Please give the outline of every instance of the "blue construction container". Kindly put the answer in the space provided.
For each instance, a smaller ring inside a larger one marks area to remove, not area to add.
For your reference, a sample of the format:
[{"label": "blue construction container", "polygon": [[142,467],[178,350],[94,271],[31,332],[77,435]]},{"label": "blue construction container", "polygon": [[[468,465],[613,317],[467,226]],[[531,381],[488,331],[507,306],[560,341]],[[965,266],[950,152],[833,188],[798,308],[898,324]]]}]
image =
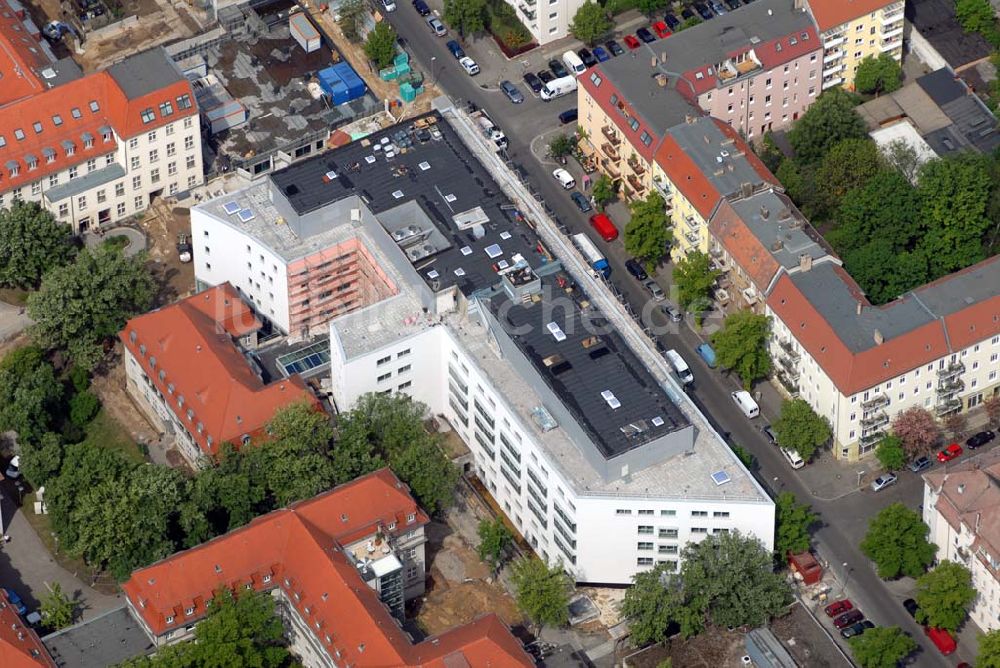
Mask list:
[{"label": "blue construction container", "polygon": [[324,92],[331,100],[334,105],[340,105],[363,96],[367,89],[366,85],[349,64],[344,61],[320,71],[317,76],[321,87]]},{"label": "blue construction container", "polygon": [[347,87],[348,97],[347,101],[357,99],[363,96],[367,90],[367,86],[363,80],[347,62],[341,62],[334,65],[333,68]]}]

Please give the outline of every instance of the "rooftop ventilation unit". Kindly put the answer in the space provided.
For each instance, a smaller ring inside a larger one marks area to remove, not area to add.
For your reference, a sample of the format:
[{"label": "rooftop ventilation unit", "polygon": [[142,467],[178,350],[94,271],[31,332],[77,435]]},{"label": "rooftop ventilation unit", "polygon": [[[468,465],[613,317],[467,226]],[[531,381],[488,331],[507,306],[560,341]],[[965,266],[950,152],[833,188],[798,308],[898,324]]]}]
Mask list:
[{"label": "rooftop ventilation unit", "polygon": [[429,244],[423,243],[410,248],[406,252],[407,256],[411,262],[415,262],[435,254],[435,248]]},{"label": "rooftop ventilation unit", "polygon": [[546,325],[548,330],[553,336],[557,342],[561,342],[567,339],[565,334],[557,323],[551,322]]},{"label": "rooftop ventilation unit", "polygon": [[620,401],[616,398],[613,392],[609,390],[605,390],[600,393],[602,397],[612,409],[618,409],[622,405]]}]

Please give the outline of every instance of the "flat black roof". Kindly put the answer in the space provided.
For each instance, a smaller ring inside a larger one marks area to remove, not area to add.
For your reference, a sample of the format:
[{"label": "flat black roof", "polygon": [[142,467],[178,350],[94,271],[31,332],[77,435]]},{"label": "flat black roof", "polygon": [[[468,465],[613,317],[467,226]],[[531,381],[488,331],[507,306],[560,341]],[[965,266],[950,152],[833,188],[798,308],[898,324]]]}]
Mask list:
[{"label": "flat black roof", "polygon": [[588,297],[566,274],[542,277],[542,301],[537,303],[514,301],[504,292],[490,299],[490,309],[522,352],[528,357],[541,377],[569,408],[605,458],[615,457],[666,434],[687,427],[690,423],[680,410],[674,405],[617,332],[591,304]]},{"label": "flat black roof", "polygon": [[988,107],[946,68],[942,68],[919,78],[915,81],[952,121],[953,125],[930,133],[923,138],[939,155],[972,148],[983,153],[991,153],[1000,146],[1000,133],[997,129],[997,120]]},{"label": "flat black roof", "polygon": [[[301,161],[271,175],[272,181],[285,195],[296,212],[303,215],[352,195],[360,196],[376,216],[397,208],[409,201],[416,201],[447,242],[446,247],[413,262],[425,282],[440,290],[455,284],[465,295],[496,285],[499,279],[494,265],[513,264],[513,256],[520,254],[534,269],[548,261],[536,248],[537,240],[532,230],[518,220],[517,212],[482,164],[470,153],[452,127],[434,111],[404,126],[394,126],[312,159]],[[423,124],[426,119],[434,119],[441,138],[435,139],[418,131],[417,124]],[[470,211],[470,221],[481,213],[483,217],[481,226],[470,225],[460,228],[454,217]],[[386,159],[385,145],[405,149]]]},{"label": "flat black roof", "polygon": [[962,29],[955,16],[955,0],[907,0],[905,7],[905,17],[945,60],[953,70],[987,57],[994,51],[987,41],[979,33],[969,34]]},{"label": "flat black roof", "polygon": [[128,659],[152,653],[155,648],[136,620],[131,615],[123,605],[88,621],[51,634],[41,639],[57,666],[69,668],[104,668],[122,663]]}]

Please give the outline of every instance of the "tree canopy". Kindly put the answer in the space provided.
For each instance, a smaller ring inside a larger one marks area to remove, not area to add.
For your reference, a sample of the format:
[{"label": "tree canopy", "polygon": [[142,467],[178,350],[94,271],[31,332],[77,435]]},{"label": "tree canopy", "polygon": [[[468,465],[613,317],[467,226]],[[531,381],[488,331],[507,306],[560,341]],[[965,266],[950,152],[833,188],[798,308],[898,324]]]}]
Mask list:
[{"label": "tree canopy", "polygon": [[891,432],[899,438],[908,457],[912,458],[927,454],[936,446],[941,437],[940,426],[931,414],[925,409],[918,406],[914,406],[897,414],[891,424]]},{"label": "tree canopy", "polygon": [[886,579],[893,579],[902,576],[919,577],[933,561],[937,547],[927,541],[929,529],[923,522],[920,514],[899,503],[895,503],[881,510],[870,522],[868,530],[860,545],[862,552],[875,563],[879,577]]},{"label": "tree canopy", "polygon": [[735,371],[740,378],[745,389],[749,389],[753,381],[767,376],[771,371],[772,363],[767,346],[770,329],[770,318],[762,314],[756,314],[749,310],[743,310],[726,317],[723,328],[713,334],[712,339],[719,364],[725,368]]},{"label": "tree canopy", "polygon": [[896,668],[900,661],[914,651],[917,647],[917,643],[897,626],[877,627],[866,630],[863,634],[850,638],[849,642],[856,660],[862,668]]},{"label": "tree canopy", "polygon": [[789,130],[788,138],[795,152],[796,160],[804,164],[818,163],[836,143],[848,138],[865,138],[867,134],[865,125],[854,109],[856,102],[854,96],[839,87],[834,87],[822,93],[819,97]]},{"label": "tree canopy", "polygon": [[8,208],[0,208],[0,285],[28,289],[38,285],[44,273],[50,269],[68,263],[77,251],[72,242],[72,230],[68,225],[58,222],[52,214],[35,203],[17,200]]},{"label": "tree canopy", "polygon": [[63,387],[56,377],[54,368],[45,358],[43,352],[35,346],[27,346],[15,350],[7,354],[0,363],[0,431],[17,431],[20,442],[38,443],[46,433],[53,430],[56,425],[55,415],[58,411],[64,395]]},{"label": "tree canopy", "polygon": [[815,412],[808,402],[800,398],[783,401],[780,415],[773,426],[777,442],[780,446],[794,450],[806,461],[810,460],[818,448],[828,441],[832,434],[830,424],[826,419]]},{"label": "tree canopy", "polygon": [[578,39],[588,45],[593,45],[597,40],[605,35],[610,31],[612,24],[604,7],[590,0],[586,0],[579,8],[574,16],[569,28],[571,33]]},{"label": "tree canopy", "polygon": [[701,306],[708,303],[713,285],[721,274],[718,270],[712,268],[709,255],[700,251],[692,251],[674,265],[673,279],[680,307],[685,310],[701,310]]},{"label": "tree canopy", "polygon": [[775,552],[779,559],[783,559],[787,554],[793,554],[803,552],[809,549],[811,542],[810,528],[819,521],[819,516],[813,513],[809,504],[799,503],[792,492],[786,492],[779,493],[775,501],[776,519],[775,544]]},{"label": "tree canopy", "polygon": [[631,639],[635,646],[664,642],[672,625],[677,624],[683,637],[693,636],[702,628],[704,612],[689,600],[679,577],[672,573],[670,564],[658,564],[652,570],[638,572],[632,577],[633,583],[626,591],[619,609],[623,617],[628,620]]},{"label": "tree canopy", "polygon": [[876,449],[876,457],[884,469],[890,471],[900,470],[906,462],[906,454],[902,446],[902,440],[897,436],[889,434],[881,439]]},{"label": "tree canopy", "polygon": [[970,607],[976,598],[976,591],[973,586],[971,572],[964,565],[944,559],[934,568],[917,579],[915,598],[918,604],[917,621],[928,626],[947,629],[955,632],[966,618]]},{"label": "tree canopy", "polygon": [[485,28],[488,14],[486,0],[445,0],[444,7],[444,20],[463,37],[480,32]]},{"label": "tree canopy", "polygon": [[396,53],[396,32],[387,21],[379,21],[367,35],[364,50],[367,57],[375,63],[376,67],[380,69],[385,68],[392,64]]},{"label": "tree canopy", "polygon": [[337,14],[339,14],[338,25],[346,38],[350,41],[356,42],[361,39],[361,30],[365,19],[369,12],[367,4],[362,0],[344,0],[337,8]]},{"label": "tree canopy", "polygon": [[643,261],[648,271],[652,271],[667,252],[672,236],[663,198],[657,192],[652,192],[645,199],[632,201],[629,206],[631,217],[624,230],[624,243],[626,252]]},{"label": "tree canopy", "polygon": [[502,518],[498,517],[491,520],[485,519],[480,521],[477,531],[480,543],[477,549],[480,558],[489,564],[494,571],[498,570],[503,563],[510,545],[513,541],[513,537]]},{"label": "tree canopy", "polygon": [[592,189],[592,196],[597,207],[602,211],[605,205],[615,200],[617,196],[617,185],[606,175],[602,174],[594,183]]},{"label": "tree canopy", "polygon": [[868,56],[861,61],[856,70],[854,80],[855,87],[859,92],[869,94],[891,93],[901,88],[902,69],[895,59],[888,53],[883,53],[876,57]]},{"label": "tree canopy", "polygon": [[28,312],[35,322],[31,329],[32,337],[41,345],[66,351],[73,362],[87,369],[93,368],[101,359],[103,341],[117,334],[129,318],[148,310],[152,303],[155,285],[142,256],[127,259],[120,251],[104,248],[80,251],[72,264],[51,269],[44,277],[39,291],[28,298]]},{"label": "tree canopy", "polygon": [[989,0],[955,0],[955,16],[965,32],[970,33],[977,33],[988,36],[996,31],[996,13]]},{"label": "tree canopy", "polygon": [[875,142],[868,137],[860,138],[849,137],[836,142],[822,158],[816,171],[816,183],[821,184],[824,198],[824,209],[833,210],[844,196],[853,189],[865,186],[884,168],[884,161]]},{"label": "tree canopy", "polygon": [[981,668],[1000,668],[1000,628],[979,636],[979,647],[975,665]]},{"label": "tree canopy", "polygon": [[577,144],[572,137],[565,133],[559,133],[552,138],[549,143],[549,152],[552,157],[559,158],[572,154]]},{"label": "tree canopy", "polygon": [[558,564],[550,567],[536,557],[523,557],[513,562],[511,569],[511,580],[516,592],[515,597],[519,608],[535,625],[559,627],[567,625],[569,617],[569,599],[573,584],[571,579]]},{"label": "tree canopy", "polygon": [[56,582],[47,585],[49,590],[42,598],[40,612],[44,626],[51,631],[62,629],[72,624],[77,610],[77,603],[71,599],[63,592],[60,584]]}]

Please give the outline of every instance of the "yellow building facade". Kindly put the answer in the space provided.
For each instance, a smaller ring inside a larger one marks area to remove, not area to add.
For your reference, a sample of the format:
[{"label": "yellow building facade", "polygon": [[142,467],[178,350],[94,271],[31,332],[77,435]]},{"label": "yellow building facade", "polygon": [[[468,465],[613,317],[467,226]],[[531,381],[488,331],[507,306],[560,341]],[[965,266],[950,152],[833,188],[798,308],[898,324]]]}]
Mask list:
[{"label": "yellow building facade", "polygon": [[868,57],[876,58],[885,53],[893,57],[897,62],[901,62],[905,2],[898,0],[811,0],[807,4],[819,31],[823,44],[822,89],[828,89],[839,85],[853,90],[855,73],[859,64]]}]

